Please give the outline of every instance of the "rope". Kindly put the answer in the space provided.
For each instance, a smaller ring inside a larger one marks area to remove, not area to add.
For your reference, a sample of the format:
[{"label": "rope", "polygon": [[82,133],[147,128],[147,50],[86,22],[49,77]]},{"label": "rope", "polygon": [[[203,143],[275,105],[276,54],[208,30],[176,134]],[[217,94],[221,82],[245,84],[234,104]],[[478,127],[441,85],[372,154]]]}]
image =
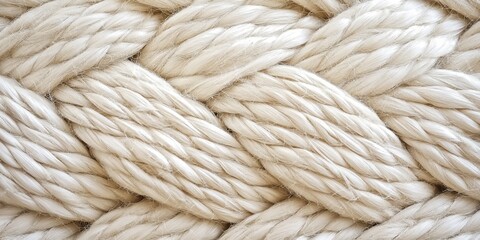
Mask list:
[{"label": "rope", "polygon": [[0,214],[0,238],[148,239],[153,238],[200,239],[319,239],[399,239],[478,238],[480,234],[480,95],[480,4],[471,0],[448,1],[444,0],[320,0],[159,0],[126,1],[122,0],[0,0]]}]

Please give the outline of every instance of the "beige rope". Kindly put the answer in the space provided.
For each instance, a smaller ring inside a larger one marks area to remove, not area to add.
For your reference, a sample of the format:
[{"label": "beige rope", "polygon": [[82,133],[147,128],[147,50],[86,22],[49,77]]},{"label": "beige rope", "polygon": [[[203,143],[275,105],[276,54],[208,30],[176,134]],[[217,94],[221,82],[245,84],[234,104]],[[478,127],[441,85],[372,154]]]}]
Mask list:
[{"label": "beige rope", "polygon": [[226,225],[218,222],[209,221],[194,217],[194,216],[176,211],[148,200],[144,200],[126,207],[117,209],[106,214],[94,222],[89,229],[83,232],[78,239],[83,239],[87,240],[92,239],[168,239],[216,239],[223,231]]},{"label": "beige rope", "polygon": [[257,160],[247,153],[232,135],[224,130],[214,115],[202,104],[182,96],[163,80],[139,66],[127,61],[113,66],[103,71],[93,71],[82,77],[68,82],[66,86],[59,87],[52,95],[58,100],[58,108],[61,114],[73,123],[73,128],[76,135],[90,147],[94,156],[98,159],[112,178],[121,185],[132,191],[152,198],[171,207],[175,207],[201,217],[236,222],[251,214],[262,210],[283,199],[286,193],[277,187],[277,181],[263,170]]},{"label": "beige rope", "polygon": [[480,234],[478,214],[480,195],[480,5],[474,0],[445,1],[415,0],[231,0],[52,0],[0,1],[0,201],[7,217],[0,216],[0,238],[44,238],[125,239],[152,238],[261,239],[265,238],[398,239],[478,238]]},{"label": "beige rope", "polygon": [[220,239],[226,240],[227,239],[308,239],[312,238],[321,239],[353,239],[359,236],[367,226],[363,224],[355,222],[348,218],[341,217],[334,213],[330,212],[322,207],[305,201],[298,198],[292,198],[276,204],[264,211],[251,216],[230,228],[224,233]]},{"label": "beige rope", "polygon": [[364,232],[358,239],[445,239],[449,238],[466,239],[474,239],[479,237],[480,225],[480,203],[470,198],[450,193],[442,193],[432,199],[425,202],[413,205],[405,209],[389,220],[373,227]]},{"label": "beige rope", "polygon": [[113,208],[121,201],[132,201],[135,197],[120,188],[106,177],[105,171],[95,160],[91,158],[86,148],[71,132],[65,121],[57,115],[54,105],[46,99],[35,93],[20,86],[15,80],[0,76],[0,156],[2,160],[0,167],[0,184],[1,190],[0,201],[32,210],[51,214],[65,219],[91,221]]},{"label": "beige rope", "polygon": [[3,239],[72,239],[81,229],[75,224],[65,220],[39,214],[34,212],[11,206],[0,204],[0,238]]}]

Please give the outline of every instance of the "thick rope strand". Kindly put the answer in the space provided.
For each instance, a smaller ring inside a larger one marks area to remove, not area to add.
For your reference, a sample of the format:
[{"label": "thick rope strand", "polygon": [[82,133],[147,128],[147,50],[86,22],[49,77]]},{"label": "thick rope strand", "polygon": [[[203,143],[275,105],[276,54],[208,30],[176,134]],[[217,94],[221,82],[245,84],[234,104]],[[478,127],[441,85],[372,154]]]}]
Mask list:
[{"label": "thick rope strand", "polygon": [[0,77],[0,156],[2,160],[0,166],[0,184],[1,188],[0,201],[32,210],[51,214],[57,217],[74,220],[93,221],[105,212],[113,208],[121,201],[127,202],[135,200],[135,196],[122,189],[106,177],[105,170],[92,158],[83,144],[71,133],[68,125],[56,112],[54,105],[46,99],[29,90],[22,87],[13,79]]}]

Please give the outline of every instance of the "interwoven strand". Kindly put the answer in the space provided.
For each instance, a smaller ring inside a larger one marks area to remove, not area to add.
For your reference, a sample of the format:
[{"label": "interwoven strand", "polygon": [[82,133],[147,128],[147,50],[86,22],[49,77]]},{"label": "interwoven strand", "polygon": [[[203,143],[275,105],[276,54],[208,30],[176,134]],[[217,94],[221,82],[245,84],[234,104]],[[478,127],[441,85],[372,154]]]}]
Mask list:
[{"label": "interwoven strand", "polygon": [[5,239],[73,239],[74,236],[80,232],[80,227],[73,223],[66,220],[44,215],[40,215],[35,212],[3,204],[0,204],[0,238]]},{"label": "interwoven strand", "polygon": [[0,0],[0,239],[404,239],[480,239],[480,22],[480,0],[194,0]]}]

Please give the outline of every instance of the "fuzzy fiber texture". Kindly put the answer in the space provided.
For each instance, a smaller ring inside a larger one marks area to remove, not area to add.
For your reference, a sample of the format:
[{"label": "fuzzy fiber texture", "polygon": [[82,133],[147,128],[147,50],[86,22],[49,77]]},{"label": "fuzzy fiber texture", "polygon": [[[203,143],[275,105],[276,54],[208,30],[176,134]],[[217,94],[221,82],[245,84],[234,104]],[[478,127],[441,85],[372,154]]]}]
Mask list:
[{"label": "fuzzy fiber texture", "polygon": [[480,239],[480,0],[102,0],[0,0],[0,239],[304,239]]}]

